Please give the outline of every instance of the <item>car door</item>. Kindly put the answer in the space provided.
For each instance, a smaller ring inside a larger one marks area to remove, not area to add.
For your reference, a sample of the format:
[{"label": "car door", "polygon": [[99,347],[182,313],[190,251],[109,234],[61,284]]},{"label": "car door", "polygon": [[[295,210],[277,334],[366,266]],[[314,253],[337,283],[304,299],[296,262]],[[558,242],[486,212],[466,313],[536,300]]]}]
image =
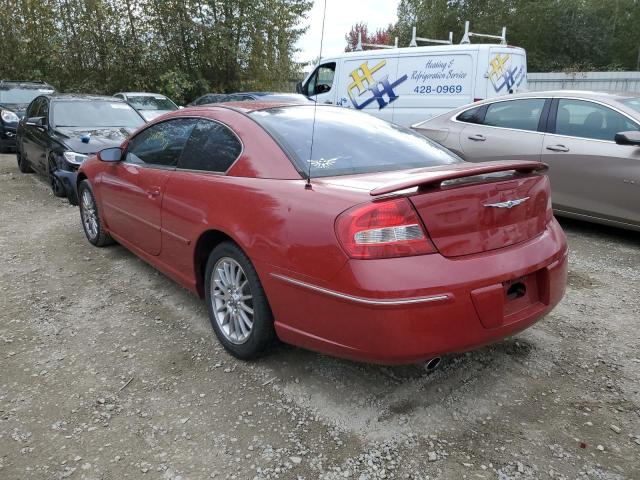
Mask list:
[{"label": "car door", "polygon": [[102,174],[100,181],[100,191],[106,223],[111,232],[151,255],[158,255],[162,250],[161,227],[161,206],[163,199],[164,189],[170,174],[175,168],[184,146],[197,120],[188,118],[176,118],[156,124],[140,132],[128,142],[124,161],[108,165]]},{"label": "car door", "polygon": [[21,151],[34,169],[41,173],[45,172],[42,157],[42,150],[39,146],[41,143],[41,136],[45,129],[45,126],[38,126],[31,124],[30,119],[42,118],[45,108],[46,99],[43,97],[37,97],[30,105],[25,116],[22,120]]},{"label": "car door", "polygon": [[614,140],[615,134],[622,131],[640,130],[640,126],[634,120],[606,105],[593,101],[570,98],[556,98],[552,103],[549,131],[545,136],[542,160],[550,166],[549,176],[552,186],[554,208],[558,210],[616,221],[640,223],[640,209],[638,205],[640,178],[640,148],[627,145],[617,145]]},{"label": "car door", "polygon": [[531,160],[536,161],[540,159],[544,135],[543,131],[548,111],[550,100],[543,98],[521,98],[510,100],[502,100],[487,104],[476,116],[472,116],[472,121],[465,121],[463,116],[464,112],[457,117],[456,121],[462,121],[466,124],[459,134],[459,141],[463,156],[467,161],[480,162],[496,160]]}]

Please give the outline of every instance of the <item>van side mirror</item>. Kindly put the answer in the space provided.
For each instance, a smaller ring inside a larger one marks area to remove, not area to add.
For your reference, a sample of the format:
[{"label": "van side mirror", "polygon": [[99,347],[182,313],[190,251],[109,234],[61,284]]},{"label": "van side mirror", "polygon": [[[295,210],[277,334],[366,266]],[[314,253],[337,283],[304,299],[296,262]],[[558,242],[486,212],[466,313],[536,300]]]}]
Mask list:
[{"label": "van side mirror", "polygon": [[302,94],[303,93],[302,88],[302,81],[300,81],[296,83],[296,91],[297,93]]},{"label": "van side mirror", "polygon": [[121,162],[123,155],[123,150],[119,147],[110,148],[104,149],[98,152],[97,156],[100,161],[109,162]]},{"label": "van side mirror", "polygon": [[614,139],[617,144],[622,145],[640,146],[640,131],[629,131],[623,132],[616,133]]},{"label": "van side mirror", "polygon": [[31,117],[27,119],[26,124],[26,125],[31,126],[33,126],[37,128],[43,128],[44,126],[44,117]]}]

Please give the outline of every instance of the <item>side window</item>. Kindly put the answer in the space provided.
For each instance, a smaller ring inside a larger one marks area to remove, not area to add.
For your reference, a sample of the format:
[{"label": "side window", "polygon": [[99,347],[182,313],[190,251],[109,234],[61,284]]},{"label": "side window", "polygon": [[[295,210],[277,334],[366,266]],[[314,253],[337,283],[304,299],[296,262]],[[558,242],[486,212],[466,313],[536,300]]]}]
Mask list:
[{"label": "side window", "polygon": [[184,149],[183,155],[180,159],[179,168],[217,172],[225,172],[239,156],[242,149],[242,145],[236,136],[229,128],[218,122],[206,120],[199,120],[190,137]]},{"label": "side window", "polygon": [[38,114],[43,98],[39,97],[32,101],[28,107],[26,114],[26,117],[29,118],[38,117]]},{"label": "side window", "polygon": [[43,121],[45,125],[49,125],[49,103],[47,99],[46,98],[42,98],[40,107],[38,111],[38,115],[39,117],[43,117]]},{"label": "side window", "polygon": [[126,161],[130,163],[142,165],[176,166],[185,144],[195,125],[198,120],[185,118],[166,121],[148,128],[131,139],[127,148]]},{"label": "side window", "polygon": [[462,112],[455,118],[459,121],[469,123],[480,123],[479,119],[479,115],[482,108],[482,105]]},{"label": "side window", "polygon": [[516,129],[532,131],[537,131],[540,118],[545,103],[545,99],[522,99],[520,100],[514,100],[498,102],[492,104],[488,106],[483,123],[484,125]]},{"label": "side window", "polygon": [[555,133],[558,134],[593,139],[614,141],[615,133],[625,131],[639,130],[639,126],[623,115],[605,106],[587,101],[567,99],[559,99],[556,120]]},{"label": "side window", "polygon": [[330,91],[332,87],[335,73],[336,63],[332,62],[325,64],[319,66],[312,75],[304,89],[304,93],[308,96],[325,93]]}]

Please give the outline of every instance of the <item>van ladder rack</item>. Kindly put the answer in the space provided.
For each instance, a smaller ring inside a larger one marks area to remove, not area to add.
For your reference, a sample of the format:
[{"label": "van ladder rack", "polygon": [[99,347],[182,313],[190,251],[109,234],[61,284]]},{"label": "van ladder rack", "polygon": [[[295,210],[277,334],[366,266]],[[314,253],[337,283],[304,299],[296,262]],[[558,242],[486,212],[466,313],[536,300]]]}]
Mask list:
[{"label": "van ladder rack", "polygon": [[502,35],[495,35],[476,33],[469,31],[470,25],[470,21],[465,21],[465,32],[462,39],[460,43],[463,44],[470,44],[470,37],[478,37],[499,40],[501,45],[507,45],[506,36],[506,27],[502,28]]},{"label": "van ladder rack", "polygon": [[363,51],[365,46],[366,47],[386,49],[391,49],[398,48],[398,37],[395,37],[395,44],[393,45],[372,44],[368,43],[362,43],[362,36],[361,32],[358,32],[358,42],[356,46],[355,51]]},{"label": "van ladder rack", "polygon": [[418,37],[416,35],[416,28],[415,25],[412,29],[412,38],[409,47],[418,47],[418,41],[423,42],[440,44],[449,45],[453,45],[453,34],[450,30],[449,35],[449,40],[428,39],[430,38]]}]

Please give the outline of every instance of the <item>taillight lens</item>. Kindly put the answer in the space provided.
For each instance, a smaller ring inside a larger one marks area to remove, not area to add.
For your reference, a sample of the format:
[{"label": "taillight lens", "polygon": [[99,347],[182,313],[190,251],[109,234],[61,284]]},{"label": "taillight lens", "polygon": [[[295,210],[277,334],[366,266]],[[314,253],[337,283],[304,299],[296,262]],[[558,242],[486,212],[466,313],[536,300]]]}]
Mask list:
[{"label": "taillight lens", "polygon": [[336,220],[336,233],[344,249],[350,257],[360,259],[386,258],[418,255],[435,253],[436,249],[428,238],[417,214],[407,199],[401,198],[354,207],[342,213]]}]

